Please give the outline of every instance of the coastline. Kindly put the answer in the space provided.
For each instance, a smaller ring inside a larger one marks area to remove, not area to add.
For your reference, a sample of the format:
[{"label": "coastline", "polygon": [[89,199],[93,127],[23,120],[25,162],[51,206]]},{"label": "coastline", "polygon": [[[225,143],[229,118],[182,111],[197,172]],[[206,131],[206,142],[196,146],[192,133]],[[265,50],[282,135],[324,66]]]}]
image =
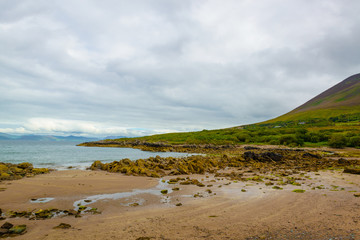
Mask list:
[{"label": "coastline", "polygon": [[[194,185],[168,184],[168,188],[180,187],[180,191],[174,191],[164,195],[142,194],[124,199],[104,199],[96,202],[92,205],[100,210],[101,214],[85,214],[79,218],[71,216],[59,217],[43,220],[29,220],[25,218],[11,218],[1,222],[9,221],[15,224],[26,224],[28,229],[26,234],[15,239],[179,239],[269,239],[324,239],[328,237],[359,237],[360,231],[358,225],[360,218],[355,210],[359,205],[359,198],[354,197],[354,191],[360,192],[360,176],[327,170],[309,174],[309,178],[305,179],[301,188],[306,189],[305,193],[291,192],[299,186],[284,186],[284,190],[276,190],[262,182],[244,182],[230,181],[225,178],[215,178],[213,174],[199,175],[177,176],[183,178],[197,179],[206,186],[202,187]],[[68,171],[57,171],[46,174],[14,181],[2,181],[0,185],[5,191],[0,192],[0,207],[4,210],[25,210],[53,208],[66,209],[72,208],[75,201],[99,194],[109,194],[121,192],[130,192],[134,189],[154,189],[159,183],[159,179],[136,176],[125,176],[121,174],[98,171],[70,170]],[[30,198],[54,197],[52,201],[45,203],[31,203]],[[61,223],[71,224],[71,229],[52,229]],[[311,190],[311,186],[320,186],[324,188]],[[129,205],[135,202],[141,203],[138,205]],[[168,202],[160,200],[170,198]],[[167,176],[164,180],[174,178]],[[338,186],[337,190],[330,186]],[[199,193],[198,197],[193,196]]]}]

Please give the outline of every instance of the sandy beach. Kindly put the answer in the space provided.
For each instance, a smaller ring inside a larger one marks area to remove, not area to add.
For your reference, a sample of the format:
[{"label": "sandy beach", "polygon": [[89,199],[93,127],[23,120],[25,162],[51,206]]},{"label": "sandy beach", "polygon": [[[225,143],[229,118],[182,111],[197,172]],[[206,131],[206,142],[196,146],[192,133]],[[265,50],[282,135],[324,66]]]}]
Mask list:
[{"label": "sandy beach", "polygon": [[[46,174],[14,181],[2,181],[0,187],[4,189],[0,194],[0,207],[3,212],[53,208],[64,209],[75,209],[74,203],[80,200],[93,199],[89,206],[98,208],[101,214],[84,214],[78,218],[71,216],[60,216],[44,220],[31,220],[24,218],[10,218],[0,221],[0,225],[7,220],[13,224],[27,224],[27,233],[15,239],[331,239],[360,239],[360,198],[353,195],[360,191],[360,175],[343,174],[341,171],[322,171],[318,173],[307,173],[307,178],[303,178],[301,187],[285,185],[282,190],[278,190],[261,182],[243,182],[231,181],[211,175],[190,175],[190,179],[197,179],[206,186],[200,187],[193,185],[168,184],[153,178],[128,176],[100,171],[68,170],[66,171],[57,171]],[[138,194],[121,198],[115,193],[130,193],[137,188]],[[71,224],[70,229],[52,229],[61,223]],[[30,201],[42,198],[54,198],[48,202]],[[298,188],[305,189],[304,193],[292,192]],[[160,194],[162,189],[169,189],[168,194]],[[178,186],[179,191],[171,191]],[[171,178],[166,176],[163,180]]]}]

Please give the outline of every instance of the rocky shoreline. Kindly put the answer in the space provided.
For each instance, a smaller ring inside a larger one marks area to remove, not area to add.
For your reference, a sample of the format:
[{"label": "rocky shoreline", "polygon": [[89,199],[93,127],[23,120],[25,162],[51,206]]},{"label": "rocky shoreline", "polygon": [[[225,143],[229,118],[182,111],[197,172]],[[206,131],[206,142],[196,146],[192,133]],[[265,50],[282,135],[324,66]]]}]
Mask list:
[{"label": "rocky shoreline", "polygon": [[201,153],[206,153],[214,151],[218,151],[237,148],[237,146],[229,144],[225,145],[207,144],[170,144],[163,142],[149,142],[135,139],[133,140],[104,140],[89,142],[81,143],[76,146],[97,147],[111,147],[132,148],[139,149],[144,151],[163,152],[180,152]]},{"label": "rocky shoreline", "polygon": [[[294,149],[286,148],[275,148],[245,147],[241,148],[237,147],[231,147],[216,149],[210,148],[205,148],[209,152],[205,155],[196,155],[187,157],[177,158],[172,157],[162,158],[158,156],[145,159],[139,159],[135,161],[124,159],[110,163],[103,163],[100,161],[95,161],[90,168],[92,170],[104,170],[110,172],[118,172],[128,175],[154,177],[159,177],[177,175],[216,173],[220,170],[231,168],[235,171],[241,172],[243,168],[256,171],[272,173],[295,172],[301,171],[310,172],[315,172],[326,169],[345,169],[349,173],[357,173],[360,166],[360,159],[354,159],[348,160],[344,158],[347,154],[325,150]],[[161,144],[160,149],[164,148]],[[200,147],[196,149],[205,149]]]}]

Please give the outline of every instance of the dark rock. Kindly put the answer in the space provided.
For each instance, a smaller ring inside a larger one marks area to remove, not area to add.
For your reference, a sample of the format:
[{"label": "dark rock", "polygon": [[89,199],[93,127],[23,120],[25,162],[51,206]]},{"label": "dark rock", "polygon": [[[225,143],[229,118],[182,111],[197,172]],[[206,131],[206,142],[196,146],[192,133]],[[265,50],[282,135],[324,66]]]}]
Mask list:
[{"label": "dark rock", "polygon": [[5,222],[0,228],[3,229],[9,229],[13,227],[14,225],[8,222]]},{"label": "dark rock", "polygon": [[248,152],[244,152],[244,156],[245,160],[258,160],[258,154],[255,153],[251,151],[246,151]]},{"label": "dark rock", "polygon": [[346,173],[355,174],[360,175],[360,169],[355,169],[345,168],[343,172]]},{"label": "dark rock", "polygon": [[283,159],[283,155],[277,153],[271,152],[264,152],[266,153],[261,153],[261,158],[264,159],[262,160],[273,161],[277,162],[282,160]]},{"label": "dark rock", "polygon": [[321,159],[322,157],[316,154],[312,154],[307,152],[303,154],[302,157],[305,158],[314,158]]},{"label": "dark rock", "polygon": [[54,227],[54,229],[67,229],[71,228],[71,225],[69,224],[64,223],[60,223],[59,225]]},{"label": "dark rock", "polygon": [[350,163],[350,161],[346,159],[342,158],[341,158],[337,160],[338,164],[345,165],[351,164]]},{"label": "dark rock", "polygon": [[76,211],[71,209],[69,210],[68,211],[68,215],[76,215],[79,213]]},{"label": "dark rock", "polygon": [[245,146],[244,149],[247,150],[254,150],[261,149],[259,147],[249,146]]},{"label": "dark rock", "polygon": [[245,152],[244,155],[245,160],[253,160],[263,162],[269,162],[273,161],[277,162],[282,160],[283,159],[283,155],[277,153],[271,152],[266,152],[258,154],[255,153],[251,151],[247,151],[249,152]]}]

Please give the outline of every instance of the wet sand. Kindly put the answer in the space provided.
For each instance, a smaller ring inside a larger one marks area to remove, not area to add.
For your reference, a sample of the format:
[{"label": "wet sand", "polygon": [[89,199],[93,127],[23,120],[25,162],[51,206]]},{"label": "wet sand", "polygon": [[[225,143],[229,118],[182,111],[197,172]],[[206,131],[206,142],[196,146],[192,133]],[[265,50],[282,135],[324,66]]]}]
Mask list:
[{"label": "wet sand", "polygon": [[[52,208],[67,209],[74,209],[74,201],[90,198],[94,195],[132,192],[133,189],[151,189],[150,194],[139,191],[137,195],[116,199],[107,198],[90,203],[89,206],[98,208],[102,214],[84,214],[80,219],[72,216],[60,217],[44,220],[29,220],[25,218],[10,218],[0,221],[0,224],[8,221],[14,224],[27,224],[27,233],[14,239],[161,239],[331,239],[360,239],[360,198],[353,195],[360,191],[360,175],[343,174],[339,171],[323,171],[319,173],[306,173],[308,177],[303,179],[301,186],[284,185],[282,190],[276,190],[262,182],[236,182],[224,179],[215,179],[213,175],[191,175],[190,178],[195,178],[201,181],[205,187],[191,185],[165,184],[155,178],[127,176],[99,171],[70,170],[53,172],[49,174],[13,181],[0,182],[0,188],[7,188],[0,193],[0,208],[5,212],[10,210],[14,211]],[[46,198],[54,198],[54,200],[44,203],[31,203],[30,199]],[[72,224],[70,229],[52,229],[60,223]],[[306,190],[305,193],[296,193],[291,191],[298,188]],[[158,193],[163,189],[167,189],[172,193],[164,194]],[[179,191],[170,191],[175,187],[180,187]],[[175,206],[181,202],[182,206]],[[134,203],[140,204],[134,207]]]}]

